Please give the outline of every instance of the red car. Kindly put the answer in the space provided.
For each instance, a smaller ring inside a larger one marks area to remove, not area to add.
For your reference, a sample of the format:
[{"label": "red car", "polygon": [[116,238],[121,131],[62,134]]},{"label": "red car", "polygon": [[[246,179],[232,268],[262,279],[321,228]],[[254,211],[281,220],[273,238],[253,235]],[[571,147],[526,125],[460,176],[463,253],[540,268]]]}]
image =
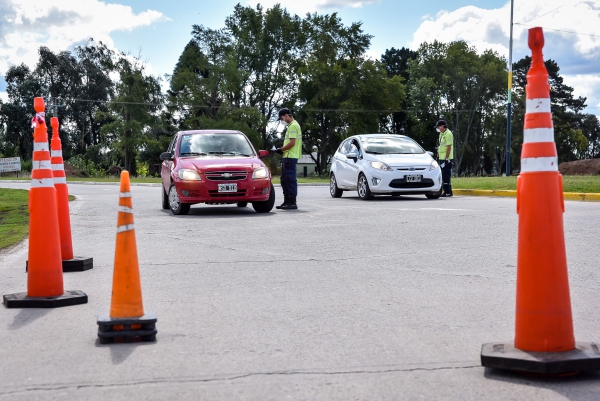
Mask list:
[{"label": "red car", "polygon": [[170,209],[174,215],[183,215],[188,213],[191,205],[199,203],[214,204],[235,204],[239,207],[245,207],[250,202],[256,212],[266,213],[271,211],[276,200],[269,169],[260,159],[269,155],[269,151],[261,150],[257,153],[249,140],[242,132],[225,130],[196,130],[177,132],[167,150],[159,156],[162,161],[161,176],[163,185],[162,196],[162,209]]}]

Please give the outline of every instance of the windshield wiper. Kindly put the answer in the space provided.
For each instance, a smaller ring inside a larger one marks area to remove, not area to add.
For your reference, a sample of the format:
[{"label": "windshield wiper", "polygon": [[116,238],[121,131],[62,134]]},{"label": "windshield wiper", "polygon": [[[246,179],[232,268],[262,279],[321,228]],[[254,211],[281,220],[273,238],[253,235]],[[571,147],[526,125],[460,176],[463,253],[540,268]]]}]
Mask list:
[{"label": "windshield wiper", "polygon": [[212,151],[207,153],[210,154],[222,155],[228,152],[216,151]]},{"label": "windshield wiper", "polygon": [[186,156],[184,155],[194,156],[207,155],[207,153],[203,152],[184,152],[179,155],[181,156]]},{"label": "windshield wiper", "polygon": [[385,154],[382,152],[370,151],[366,151],[366,153],[371,154]]}]

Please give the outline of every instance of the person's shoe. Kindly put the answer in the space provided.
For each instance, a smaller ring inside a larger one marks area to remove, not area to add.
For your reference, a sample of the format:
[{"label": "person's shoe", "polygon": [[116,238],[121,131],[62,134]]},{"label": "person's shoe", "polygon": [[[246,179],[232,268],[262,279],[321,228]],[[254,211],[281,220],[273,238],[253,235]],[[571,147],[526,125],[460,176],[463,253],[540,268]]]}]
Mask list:
[{"label": "person's shoe", "polygon": [[284,205],[282,205],[280,209],[285,210],[294,210],[298,209],[296,202],[296,197],[289,197],[288,199],[288,203]]},{"label": "person's shoe", "polygon": [[276,206],[276,209],[282,209],[288,204],[289,200],[290,199],[286,196],[284,196],[284,202],[280,205]]}]

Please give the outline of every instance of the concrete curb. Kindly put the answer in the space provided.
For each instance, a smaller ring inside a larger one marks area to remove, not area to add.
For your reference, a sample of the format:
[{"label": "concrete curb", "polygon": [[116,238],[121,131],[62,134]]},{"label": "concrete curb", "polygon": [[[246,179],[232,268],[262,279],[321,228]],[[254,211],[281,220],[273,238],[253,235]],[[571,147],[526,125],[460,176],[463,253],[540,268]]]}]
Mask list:
[{"label": "concrete curb", "polygon": [[[453,189],[453,193],[457,195],[476,196],[508,197],[516,197],[516,190],[482,190],[460,189]],[[600,193],[582,193],[564,192],[564,200],[585,201],[600,201]]]}]

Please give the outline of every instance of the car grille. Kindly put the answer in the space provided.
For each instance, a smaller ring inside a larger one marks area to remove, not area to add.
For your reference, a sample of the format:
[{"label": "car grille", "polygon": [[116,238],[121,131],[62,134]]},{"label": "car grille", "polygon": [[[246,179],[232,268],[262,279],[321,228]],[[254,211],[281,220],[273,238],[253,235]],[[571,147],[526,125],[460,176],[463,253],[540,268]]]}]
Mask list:
[{"label": "car grille", "polygon": [[400,179],[395,179],[390,182],[389,186],[393,188],[426,188],[434,186],[434,181],[431,179],[424,179],[420,182],[406,182],[404,178]]},{"label": "car grille", "polygon": [[397,168],[397,170],[402,171],[421,171],[426,170],[426,167],[400,167],[402,168]]},{"label": "car grille", "polygon": [[218,192],[218,190],[208,190],[209,196],[212,197],[225,198],[229,198],[244,197],[246,194],[246,189],[242,189],[237,192],[233,193],[228,193]]},{"label": "car grille", "polygon": [[214,181],[237,181],[246,179],[249,173],[245,171],[215,171],[213,172],[204,172],[205,177],[209,180]]}]

